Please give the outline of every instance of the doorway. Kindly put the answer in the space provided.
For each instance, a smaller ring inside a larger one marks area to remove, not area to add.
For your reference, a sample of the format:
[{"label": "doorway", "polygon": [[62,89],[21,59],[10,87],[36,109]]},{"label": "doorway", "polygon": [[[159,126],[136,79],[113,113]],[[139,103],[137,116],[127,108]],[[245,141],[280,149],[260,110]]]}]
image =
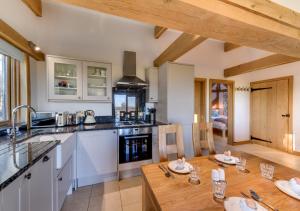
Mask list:
[{"label": "doorway", "polygon": [[209,108],[210,108],[209,116],[210,120],[213,124],[213,131],[215,139],[219,141],[224,145],[228,144],[233,145],[233,115],[234,107],[233,109],[234,89],[234,81],[224,80],[211,79],[209,82],[210,104]]},{"label": "doorway", "polygon": [[203,78],[195,78],[194,85],[194,96],[195,94],[194,101],[194,122],[206,122],[206,118],[207,108],[206,104],[207,92],[207,79]]},{"label": "doorway", "polygon": [[254,143],[278,149],[287,152],[293,152],[292,127],[292,116],[293,82],[293,76],[284,77],[262,81],[253,82],[250,84],[251,88],[250,116],[251,118],[251,139]]}]

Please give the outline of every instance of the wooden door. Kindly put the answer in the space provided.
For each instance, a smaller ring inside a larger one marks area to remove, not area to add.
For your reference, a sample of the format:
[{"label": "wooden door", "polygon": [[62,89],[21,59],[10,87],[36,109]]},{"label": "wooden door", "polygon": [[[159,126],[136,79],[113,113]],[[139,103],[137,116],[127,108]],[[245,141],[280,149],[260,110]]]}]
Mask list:
[{"label": "wooden door", "polygon": [[206,79],[198,78],[196,80],[195,78],[194,89],[194,114],[197,114],[197,122],[206,122],[206,83]]},{"label": "wooden door", "polygon": [[291,97],[291,86],[291,82],[289,78],[283,78],[281,79],[277,79],[260,82],[256,82],[251,84],[251,139],[256,143],[266,146],[278,149],[285,151],[290,151],[292,143],[289,138],[291,119],[290,115],[291,111],[290,101]]}]

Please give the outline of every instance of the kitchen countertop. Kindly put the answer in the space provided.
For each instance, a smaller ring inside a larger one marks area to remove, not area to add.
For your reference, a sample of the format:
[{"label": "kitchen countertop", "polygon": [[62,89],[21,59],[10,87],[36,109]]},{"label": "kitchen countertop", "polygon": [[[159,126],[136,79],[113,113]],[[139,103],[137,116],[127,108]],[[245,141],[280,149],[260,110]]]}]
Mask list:
[{"label": "kitchen countertop", "polygon": [[0,146],[0,191],[3,189],[28,169],[49,152],[54,148],[55,148],[59,141],[49,141],[51,142],[27,143],[22,142],[14,144],[9,142],[1,143]]},{"label": "kitchen countertop", "polygon": [[27,143],[24,141],[35,136],[40,135],[63,133],[69,133],[85,131],[102,130],[118,129],[122,128],[141,127],[155,127],[161,125],[165,123],[157,122],[154,124],[149,125],[127,126],[123,126],[121,127],[114,123],[100,123],[92,125],[64,126],[66,127],[41,128],[37,128],[26,131],[19,135],[16,140],[16,144],[11,143],[9,136],[0,136],[0,191],[16,179],[29,168],[33,165],[45,155],[59,144],[59,140],[51,142],[43,142]]}]

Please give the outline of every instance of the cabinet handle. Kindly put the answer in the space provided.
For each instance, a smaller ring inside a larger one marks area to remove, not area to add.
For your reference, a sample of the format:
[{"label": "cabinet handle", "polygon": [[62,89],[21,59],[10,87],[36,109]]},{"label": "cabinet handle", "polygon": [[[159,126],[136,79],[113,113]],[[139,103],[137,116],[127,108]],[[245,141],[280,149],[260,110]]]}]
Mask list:
[{"label": "cabinet handle", "polygon": [[61,176],[58,180],[58,181],[62,181],[63,179]]},{"label": "cabinet handle", "polygon": [[116,131],[113,131],[114,134],[116,134]]},{"label": "cabinet handle", "polygon": [[25,175],[25,178],[29,180],[31,179],[31,173],[29,173]]},{"label": "cabinet handle", "polygon": [[80,95],[79,97],[78,95],[78,99],[81,99]]},{"label": "cabinet handle", "polygon": [[43,162],[47,162],[50,158],[46,155],[43,159]]}]

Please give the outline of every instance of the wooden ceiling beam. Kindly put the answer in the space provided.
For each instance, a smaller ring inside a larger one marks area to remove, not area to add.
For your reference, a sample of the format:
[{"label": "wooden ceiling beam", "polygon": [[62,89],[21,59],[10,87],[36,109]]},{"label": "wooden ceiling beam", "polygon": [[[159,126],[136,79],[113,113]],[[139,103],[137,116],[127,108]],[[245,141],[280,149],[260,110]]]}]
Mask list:
[{"label": "wooden ceiling beam", "polygon": [[157,39],[168,29],[166,27],[156,26],[155,25],[154,31],[154,35],[155,39]]},{"label": "wooden ceiling beam", "polygon": [[41,17],[42,17],[42,4],[41,0],[22,0],[32,11],[36,16]]},{"label": "wooden ceiling beam", "polygon": [[27,40],[21,35],[7,24],[1,19],[0,20],[0,38],[8,42],[17,48],[33,57],[34,58],[39,61],[44,61],[45,59],[45,54],[39,51],[34,51],[34,49],[29,45],[29,41]]},{"label": "wooden ceiling beam", "polygon": [[157,58],[154,61],[154,66],[158,67],[164,63],[168,61],[173,61],[180,57],[181,56],[207,39],[198,35],[194,35],[185,33],[182,33],[163,53]]},{"label": "wooden ceiling beam", "polygon": [[275,3],[269,0],[222,0],[225,2],[230,3],[236,6],[239,6],[250,11],[264,15],[277,21],[287,25],[290,26],[300,29],[300,13],[297,12],[288,8]]},{"label": "wooden ceiling beam", "polygon": [[224,71],[224,77],[229,77],[238,75],[246,73],[264,69],[277,66],[294,62],[300,61],[300,59],[298,58],[288,56],[279,54],[274,54],[263,58],[252,61],[226,69]]},{"label": "wooden ceiling beam", "polygon": [[209,37],[215,39],[250,47],[300,58],[300,30],[286,25],[271,18],[256,13],[220,0],[174,0],[170,1],[160,0],[126,0],[122,1],[114,0],[57,0],[63,2],[74,5],[106,13],[136,20],[170,28],[192,34],[197,34],[203,37]]},{"label": "wooden ceiling beam", "polygon": [[237,48],[241,47],[242,46],[231,43],[225,42],[224,45],[224,52],[228,52]]}]

